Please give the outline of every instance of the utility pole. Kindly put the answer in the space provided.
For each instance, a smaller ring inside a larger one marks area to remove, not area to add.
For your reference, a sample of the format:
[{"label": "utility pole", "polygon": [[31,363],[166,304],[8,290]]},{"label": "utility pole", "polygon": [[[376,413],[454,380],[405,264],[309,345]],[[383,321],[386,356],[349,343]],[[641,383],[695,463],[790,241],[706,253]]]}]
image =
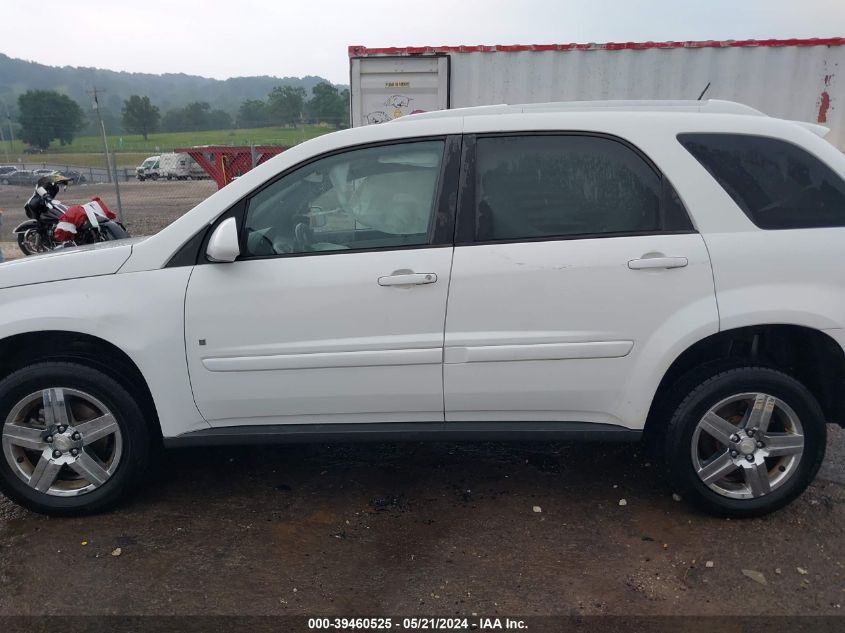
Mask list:
[{"label": "utility pole", "polygon": [[119,178],[117,172],[116,161],[109,151],[107,137],[105,127],[101,115],[99,106],[98,95],[105,91],[97,89],[95,85],[92,90],[86,93],[93,96],[93,107],[96,113],[101,130],[108,178],[108,182],[114,182],[119,217],[122,223],[124,219],[123,215],[119,184]]},{"label": "utility pole", "polygon": [[[3,144],[3,141],[5,141],[5,135],[3,131],[3,127],[4,126],[0,125],[0,144]],[[10,155],[9,151],[6,149],[4,144],[4,154],[6,159],[6,163],[10,161]]]},{"label": "utility pole", "polygon": [[14,154],[14,136],[12,122],[10,113],[8,105],[4,103],[9,131],[9,154],[12,155]]},{"label": "utility pole", "polygon": [[99,107],[98,95],[105,91],[101,90],[98,90],[95,85],[91,91],[87,91],[85,92],[93,97],[93,108],[97,116],[100,129],[101,129],[102,137],[108,182],[112,182],[112,172],[106,133]]}]

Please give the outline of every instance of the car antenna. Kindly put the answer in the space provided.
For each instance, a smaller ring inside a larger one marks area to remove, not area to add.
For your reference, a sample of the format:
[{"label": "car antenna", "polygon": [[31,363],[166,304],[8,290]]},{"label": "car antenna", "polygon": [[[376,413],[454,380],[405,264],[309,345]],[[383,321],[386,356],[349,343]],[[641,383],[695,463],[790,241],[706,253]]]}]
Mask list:
[{"label": "car antenna", "polygon": [[709,88],[711,84],[711,82],[708,82],[704,89],[699,96],[697,100],[700,101]]}]

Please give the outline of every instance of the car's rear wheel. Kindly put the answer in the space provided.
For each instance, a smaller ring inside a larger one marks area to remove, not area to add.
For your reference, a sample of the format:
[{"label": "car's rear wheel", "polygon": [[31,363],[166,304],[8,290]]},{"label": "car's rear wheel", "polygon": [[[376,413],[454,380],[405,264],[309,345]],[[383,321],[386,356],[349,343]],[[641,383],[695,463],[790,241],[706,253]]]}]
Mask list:
[{"label": "car's rear wheel", "polygon": [[826,429],[824,416],[818,403],[806,387],[790,376],[769,368],[749,366],[722,371],[701,378],[695,384],[686,386],[688,391],[675,410],[666,430],[666,459],[673,487],[709,513],[739,518],[763,515],[782,507],[800,495],[815,477],[825,453]]},{"label": "car's rear wheel", "polygon": [[62,516],[84,514],[100,511],[114,504],[135,484],[149,461],[150,443],[141,408],[122,385],[109,376],[88,366],[61,362],[43,362],[15,372],[0,382],[0,439],[2,443],[2,458],[0,462],[0,488],[9,497],[25,507],[45,514]]}]

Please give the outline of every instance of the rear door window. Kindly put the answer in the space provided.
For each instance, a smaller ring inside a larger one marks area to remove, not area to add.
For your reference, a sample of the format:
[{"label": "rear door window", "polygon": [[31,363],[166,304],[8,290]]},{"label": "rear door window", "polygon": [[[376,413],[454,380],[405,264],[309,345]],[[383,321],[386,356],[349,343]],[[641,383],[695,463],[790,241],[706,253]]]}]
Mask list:
[{"label": "rear door window", "polygon": [[[610,138],[584,135],[531,135],[523,136],[481,137],[477,139],[475,194],[475,241],[497,241],[547,239],[660,232],[672,223],[675,230],[691,230],[684,210],[673,189],[638,153],[623,143]],[[666,223],[665,212],[671,208],[673,221]]]},{"label": "rear door window", "polygon": [[710,173],[752,222],[759,228],[770,230],[845,226],[845,181],[821,160],[794,144],[778,139],[751,135],[696,133],[679,135],[678,140]]}]

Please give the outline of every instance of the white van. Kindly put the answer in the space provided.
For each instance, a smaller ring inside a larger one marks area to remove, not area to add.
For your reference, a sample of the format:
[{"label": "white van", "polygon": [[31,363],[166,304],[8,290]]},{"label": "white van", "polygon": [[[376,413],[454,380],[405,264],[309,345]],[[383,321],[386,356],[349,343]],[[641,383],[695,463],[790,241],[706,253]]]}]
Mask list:
[{"label": "white van", "polygon": [[160,156],[160,175],[170,180],[174,179],[181,180],[198,179],[206,177],[204,170],[186,153],[167,153]]},{"label": "white van", "polygon": [[136,176],[138,180],[142,182],[147,179],[157,180],[160,174],[160,156],[152,156],[145,159],[140,166],[136,167]]}]

